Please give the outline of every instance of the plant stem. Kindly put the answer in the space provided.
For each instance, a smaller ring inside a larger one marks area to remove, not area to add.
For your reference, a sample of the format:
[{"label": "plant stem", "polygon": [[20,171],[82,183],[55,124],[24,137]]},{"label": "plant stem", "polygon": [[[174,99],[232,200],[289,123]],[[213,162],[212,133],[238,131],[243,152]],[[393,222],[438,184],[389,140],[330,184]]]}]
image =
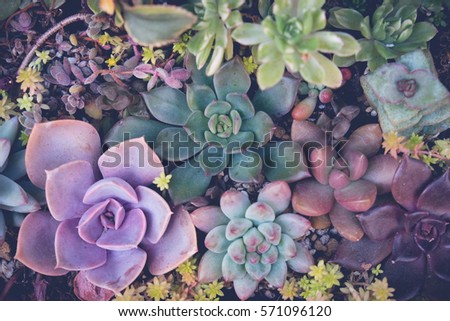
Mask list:
[{"label": "plant stem", "polygon": [[26,56],[19,67],[18,72],[23,69],[25,69],[32,59],[37,49],[46,42],[47,39],[64,27],[68,25],[78,21],[83,20],[91,14],[84,13],[80,13],[68,17],[64,19],[58,23],[46,32],[37,40],[35,45],[31,49]]}]

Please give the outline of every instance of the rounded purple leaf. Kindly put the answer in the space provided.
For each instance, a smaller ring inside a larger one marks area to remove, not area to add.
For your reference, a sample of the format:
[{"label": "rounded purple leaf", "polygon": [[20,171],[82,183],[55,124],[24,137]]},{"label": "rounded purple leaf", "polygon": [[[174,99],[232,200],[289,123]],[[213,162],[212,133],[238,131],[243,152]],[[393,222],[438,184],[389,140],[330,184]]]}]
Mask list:
[{"label": "rounded purple leaf", "polygon": [[89,209],[89,206],[83,203],[83,198],[85,193],[96,180],[94,174],[91,164],[85,161],[74,161],[62,165],[52,170],[47,171],[47,180],[45,184],[47,204],[52,215],[56,220],[61,221],[74,218],[81,217],[85,211]]},{"label": "rounded purple leaf", "polygon": [[86,276],[84,271],[78,273],[74,279],[73,283],[75,295],[81,300],[88,301],[108,301],[114,296],[114,292],[103,288],[98,287],[89,281]]},{"label": "rounded purple leaf", "polygon": [[44,275],[55,276],[65,275],[68,271],[61,268],[56,268],[55,237],[56,231],[60,223],[53,218],[48,212],[40,211],[29,214],[26,216],[19,231],[17,249],[15,258],[33,270]]},{"label": "rounded purple leaf", "polygon": [[355,242],[360,240],[364,236],[364,232],[359,222],[354,213],[346,209],[337,203],[335,203],[334,208],[330,211],[329,215],[331,222],[341,236],[345,238],[350,241]]},{"label": "rounded purple leaf", "polygon": [[144,268],[147,256],[145,251],[139,248],[123,251],[108,251],[107,259],[105,264],[98,268],[86,271],[85,275],[88,281],[99,287],[107,289],[118,293],[128,286],[137,278]]},{"label": "rounded purple leaf", "polygon": [[72,271],[87,270],[93,269],[101,266],[106,263],[107,251],[95,245],[86,242],[79,236],[77,227],[79,221],[78,219],[64,220],[58,227],[55,237],[55,246],[57,267]]},{"label": "rounded purple leaf", "polygon": [[156,244],[150,244],[146,243],[143,247],[147,252],[148,256],[148,260],[147,264],[150,272],[155,275],[160,275],[168,272],[177,267],[197,252],[197,240],[195,228],[187,211],[180,207],[175,209],[175,213],[171,217],[169,224],[164,234]]},{"label": "rounded purple leaf", "polygon": [[369,165],[366,172],[362,178],[371,182],[376,185],[378,195],[381,195],[390,192],[393,181],[393,177],[399,165],[399,161],[391,156],[389,155],[377,155],[369,160]]},{"label": "rounded purple leaf", "polygon": [[86,204],[95,204],[104,201],[108,199],[115,199],[122,202],[127,203],[137,203],[138,199],[137,195],[134,189],[126,182],[122,179],[117,177],[103,179],[93,184],[86,192],[82,201]]},{"label": "rounded purple leaf", "polygon": [[394,197],[397,202],[409,211],[412,212],[417,209],[417,201],[420,195],[429,182],[432,176],[432,171],[426,164],[418,160],[406,157],[401,162],[394,176],[391,189]]},{"label": "rounded purple leaf", "polygon": [[133,186],[136,187],[140,185],[145,186],[152,184],[153,180],[161,174],[164,170],[162,163],[157,155],[148,145],[143,136],[141,137],[123,142],[107,150],[98,160],[98,165],[102,174],[105,178],[112,177],[116,177],[121,178]]},{"label": "rounded purple leaf", "polygon": [[396,232],[403,228],[403,217],[404,211],[397,206],[393,205],[386,205],[374,208],[358,216],[358,218],[365,233],[370,239],[375,241],[379,240],[383,240],[394,236]]},{"label": "rounded purple leaf", "polygon": [[220,207],[216,206],[205,206],[198,209],[191,213],[191,218],[195,226],[200,230],[207,233],[217,226],[222,225],[226,225],[231,220],[226,216],[224,215]]},{"label": "rounded purple leaf", "polygon": [[375,155],[379,150],[381,146],[382,140],[382,132],[380,126],[377,124],[370,124],[360,127],[354,131],[347,142],[343,148],[343,152],[350,151],[359,151],[365,155],[369,158]]},{"label": "rounded purple leaf", "polygon": [[318,182],[327,186],[330,173],[333,168],[333,163],[335,159],[336,154],[331,146],[325,146],[327,147],[313,149],[310,155],[311,167],[311,172]]},{"label": "rounded purple leaf", "polygon": [[417,208],[423,211],[427,211],[433,214],[438,215],[450,215],[450,172],[448,169],[440,178],[433,182],[423,191],[418,199],[417,204]]},{"label": "rounded purple leaf", "polygon": [[36,124],[30,136],[26,151],[25,158],[27,172],[30,179],[35,185],[43,189],[45,188],[46,176],[46,170],[51,170],[69,162],[77,160],[84,160],[91,164],[95,174],[99,173],[98,172],[97,162],[101,152],[100,138],[95,128],[85,122],[73,120],[58,120],[49,122]]}]

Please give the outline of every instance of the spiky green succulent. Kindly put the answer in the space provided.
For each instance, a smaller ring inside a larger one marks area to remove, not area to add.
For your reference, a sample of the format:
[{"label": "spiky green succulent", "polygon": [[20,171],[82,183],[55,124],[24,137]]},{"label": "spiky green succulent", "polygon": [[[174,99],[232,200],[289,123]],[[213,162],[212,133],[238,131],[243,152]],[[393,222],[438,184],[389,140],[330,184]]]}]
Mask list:
[{"label": "spiky green succulent", "polygon": [[352,9],[336,7],[330,10],[330,24],[337,28],[360,31],[364,38],[358,39],[361,49],[355,56],[344,59],[337,57],[333,60],[340,66],[348,66],[352,64],[356,61],[367,61],[369,69],[372,71],[384,64],[390,59],[396,58],[413,50],[420,48],[425,49],[427,42],[433,38],[438,31],[430,22],[416,22],[417,18],[417,10],[420,6],[420,2],[407,0],[384,0],[383,4],[377,8],[372,17],[368,16],[364,17],[357,11]]},{"label": "spiky green succulent", "polygon": [[12,221],[12,223],[18,225],[22,220],[24,214],[40,209],[40,204],[37,200],[42,200],[43,196],[28,180],[25,168],[25,151],[22,147],[20,141],[18,140],[19,124],[17,117],[14,117],[4,123],[0,127],[0,246],[5,239],[6,227],[6,221]]},{"label": "spiky green succulent", "polygon": [[385,64],[373,72],[361,77],[361,84],[368,100],[378,113],[381,127],[385,133],[395,132],[400,135],[407,136],[419,132],[428,135],[433,135],[447,129],[450,125],[450,93],[440,81],[436,72],[431,55],[428,51],[417,50],[402,56],[394,63]]},{"label": "spiky green succulent", "polygon": [[214,281],[222,277],[227,281],[233,281],[236,293],[241,300],[245,300],[251,296],[256,289],[260,281],[264,279],[271,285],[278,288],[282,287],[286,279],[288,267],[299,273],[307,273],[313,262],[313,258],[307,249],[297,240],[304,236],[311,226],[308,220],[297,214],[284,213],[290,203],[291,193],[289,185],[282,181],[276,181],[265,186],[261,191],[256,202],[251,204],[247,194],[234,190],[229,190],[222,195],[220,202],[220,207],[209,206],[198,209],[191,214],[193,221],[197,228],[207,233],[205,240],[205,245],[208,250],[201,259],[198,269],[199,273],[198,278],[201,283]]},{"label": "spiky green succulent", "polygon": [[360,47],[357,41],[351,36],[342,32],[321,31],[326,27],[325,11],[321,9],[326,0],[310,0],[306,1],[292,0],[275,0],[273,7],[273,15],[266,16],[261,24],[245,23],[235,29],[232,35],[233,39],[244,45],[256,46],[255,50],[257,62],[261,64],[257,73],[257,78],[259,86],[264,89],[274,86],[281,79],[286,68],[291,72],[298,72],[308,82],[315,84],[322,84],[332,88],[340,87],[342,80],[342,74],[336,65],[322,53],[329,53],[345,57],[354,55],[359,51]]},{"label": "spiky green succulent", "polygon": [[198,7],[196,7],[197,15],[201,17],[199,22],[192,28],[198,32],[188,43],[188,48],[190,52],[196,56],[196,60],[197,66],[201,69],[210,59],[206,69],[206,75],[211,76],[219,69],[222,64],[224,57],[228,60],[232,58],[233,54],[233,42],[231,38],[231,31],[235,28],[243,23],[242,17],[239,8],[246,2],[243,0],[202,0]]}]

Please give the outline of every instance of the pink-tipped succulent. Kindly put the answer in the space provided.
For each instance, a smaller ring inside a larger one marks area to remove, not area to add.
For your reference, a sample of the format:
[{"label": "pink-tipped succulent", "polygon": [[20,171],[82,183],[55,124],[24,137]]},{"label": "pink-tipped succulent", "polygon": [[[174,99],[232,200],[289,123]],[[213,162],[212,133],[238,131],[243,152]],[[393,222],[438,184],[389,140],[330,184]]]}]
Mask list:
[{"label": "pink-tipped succulent", "polygon": [[384,274],[388,279],[389,285],[395,288],[395,298],[401,300],[410,299],[417,295],[422,288],[429,299],[438,300],[450,300],[450,231],[448,227],[450,220],[450,170],[430,184],[432,173],[428,166],[419,160],[404,158],[394,176],[392,184],[392,194],[396,202],[389,202],[378,206],[358,216],[366,236],[358,242],[351,242],[344,240],[340,245],[336,254],[335,261],[343,266],[356,270],[366,270],[376,265],[391,254],[383,267]]},{"label": "pink-tipped succulent", "polygon": [[284,213],[289,205],[291,197],[291,191],[288,184],[282,181],[277,181],[266,185],[260,193],[256,203],[251,204],[247,194],[234,190],[230,190],[224,193],[220,200],[220,207],[214,206],[203,207],[193,212],[191,216],[197,228],[207,233],[205,240],[205,246],[209,249],[202,258],[199,265],[199,282],[211,282],[221,277],[228,281],[233,281],[236,293],[241,300],[245,300],[251,296],[256,289],[260,281],[264,279],[271,285],[278,288],[283,286],[286,279],[288,267],[297,272],[306,273],[313,262],[313,258],[307,249],[296,240],[304,236],[310,227],[310,222],[298,214]]},{"label": "pink-tipped succulent", "polygon": [[158,157],[142,138],[129,140],[111,148],[101,155],[100,137],[94,127],[84,122],[72,120],[59,120],[36,125],[30,136],[25,158],[28,176],[35,185],[45,189],[49,212],[39,211],[29,214],[24,221],[19,232],[16,258],[32,269],[42,274],[52,276],[63,275],[71,271],[80,271],[75,280],[77,292],[89,299],[96,298],[92,291],[120,291],[129,285],[141,272],[146,264],[152,274],[158,275],[170,271],[197,251],[195,228],[187,212],[178,208],[173,215],[168,204],[159,194],[147,187],[163,172],[163,167]]},{"label": "pink-tipped succulent", "polygon": [[356,241],[362,238],[364,233],[355,214],[369,210],[373,205],[377,196],[389,192],[393,176],[398,165],[397,161],[389,155],[380,155],[373,157],[381,147],[382,134],[379,125],[366,125],[356,130],[349,138],[341,150],[338,145],[331,145],[325,141],[326,134],[316,125],[308,122],[300,122],[294,121],[292,129],[292,139],[309,148],[310,171],[313,177],[302,180],[297,183],[293,192],[292,205],[295,211],[303,215],[314,216],[329,215],[331,222],[343,237],[352,241]]}]

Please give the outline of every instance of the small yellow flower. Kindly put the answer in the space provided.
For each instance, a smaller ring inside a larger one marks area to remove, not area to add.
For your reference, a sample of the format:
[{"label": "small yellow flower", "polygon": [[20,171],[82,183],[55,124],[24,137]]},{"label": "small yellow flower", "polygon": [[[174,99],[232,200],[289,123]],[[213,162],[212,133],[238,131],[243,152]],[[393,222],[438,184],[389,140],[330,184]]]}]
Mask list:
[{"label": "small yellow flower", "polygon": [[375,300],[380,301],[385,301],[392,297],[393,295],[394,289],[389,287],[388,284],[387,278],[386,277],[381,280],[377,279],[376,279],[366,288],[372,292],[375,299]]},{"label": "small yellow flower", "polygon": [[142,60],[144,63],[148,63],[150,61],[152,65],[155,65],[157,61],[157,60],[161,60],[165,59],[165,57],[164,53],[161,49],[155,50],[152,49],[154,48],[150,48],[146,47],[147,48],[143,48],[142,59]]},{"label": "small yellow flower", "polygon": [[196,259],[195,258],[191,258],[178,266],[176,270],[182,277],[182,282],[186,283],[188,285],[194,285],[196,282],[196,274],[197,266],[194,264],[196,263]]},{"label": "small yellow flower", "polygon": [[154,300],[157,301],[163,300],[167,298],[171,287],[171,285],[168,281],[164,276],[159,276],[161,277],[154,277],[151,282],[147,282],[147,288],[146,292],[149,297]]},{"label": "small yellow flower", "polygon": [[166,176],[164,172],[162,172],[159,177],[158,177],[153,180],[153,184],[157,185],[157,186],[161,191],[169,189],[169,184],[172,177],[172,175],[171,174],[167,175]]},{"label": "small yellow flower", "polygon": [[17,83],[21,83],[21,90],[25,92],[25,91],[29,90],[30,94],[33,95],[44,90],[43,84],[39,84],[44,81],[43,80],[43,79],[40,72],[31,68],[26,68],[28,69],[20,69],[17,77],[16,80]]},{"label": "small yellow flower", "polygon": [[209,299],[213,300],[220,296],[224,296],[224,292],[223,294],[222,289],[224,286],[224,282],[218,282],[216,279],[214,282],[203,285],[202,286],[206,295],[207,295]]},{"label": "small yellow flower", "polygon": [[50,52],[49,50],[44,50],[46,51],[36,51],[36,55],[42,64],[47,64],[51,59],[50,54],[49,56]]},{"label": "small yellow flower", "polygon": [[254,61],[253,55],[248,57],[243,57],[243,61],[244,67],[249,74],[251,74],[255,72],[257,70],[258,66]]},{"label": "small yellow flower", "polygon": [[298,282],[295,278],[291,278],[288,280],[286,280],[282,288],[278,289],[279,293],[282,295],[282,299],[285,300],[294,300],[294,298],[298,296],[299,288]]},{"label": "small yellow flower", "polygon": [[30,96],[26,93],[25,93],[22,98],[17,98],[17,103],[20,109],[23,110],[30,111],[34,104],[33,101],[33,96]]},{"label": "small yellow flower", "polygon": [[101,36],[100,36],[98,40],[99,44],[103,46],[107,45],[110,41],[111,39],[110,35],[106,32]]},{"label": "small yellow flower", "polygon": [[0,90],[0,121],[1,119],[5,120],[9,120],[12,116],[19,114],[13,110],[16,106],[9,98],[6,92],[2,90]]},{"label": "small yellow flower", "polygon": [[132,285],[125,289],[123,293],[118,293],[113,300],[114,301],[144,301],[144,296],[141,294],[146,290],[146,286],[141,286],[137,288],[136,288]]},{"label": "small yellow flower", "polygon": [[113,67],[117,65],[117,61],[118,59],[116,57],[112,56],[104,62],[108,63],[107,64],[109,68]]}]

